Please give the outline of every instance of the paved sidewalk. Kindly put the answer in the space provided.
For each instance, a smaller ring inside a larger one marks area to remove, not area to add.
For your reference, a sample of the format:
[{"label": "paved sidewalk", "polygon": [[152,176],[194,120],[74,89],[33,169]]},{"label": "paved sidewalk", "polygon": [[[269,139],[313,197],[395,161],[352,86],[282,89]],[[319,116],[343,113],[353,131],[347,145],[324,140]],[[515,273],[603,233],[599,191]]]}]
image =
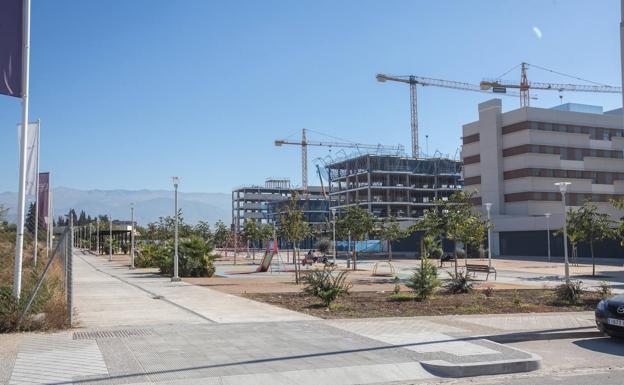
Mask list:
[{"label": "paved sidewalk", "polygon": [[[76,253],[77,278],[75,291],[76,305],[79,310],[77,319],[82,327],[97,327],[108,326],[104,322],[110,322],[114,325],[123,325],[170,322],[213,323],[300,321],[316,319],[300,313],[183,282],[171,282],[170,279],[153,273],[151,269],[143,269],[129,270],[127,266],[115,262],[109,263],[106,258],[98,257],[88,254]],[[150,322],[142,322],[145,317]]]},{"label": "paved sidewalk", "polygon": [[[356,384],[432,380],[437,375],[462,375],[500,370],[529,370],[539,365],[539,357],[474,335],[515,331],[526,322],[499,321],[490,326],[488,317],[430,317],[395,319],[347,320],[328,321],[186,283],[176,283],[143,270],[128,270],[127,266],[98,257],[77,253],[75,260],[77,329],[51,334],[22,334],[9,360],[10,384],[70,383],[97,384]],[[574,317],[559,316],[564,324],[575,324]]]}]

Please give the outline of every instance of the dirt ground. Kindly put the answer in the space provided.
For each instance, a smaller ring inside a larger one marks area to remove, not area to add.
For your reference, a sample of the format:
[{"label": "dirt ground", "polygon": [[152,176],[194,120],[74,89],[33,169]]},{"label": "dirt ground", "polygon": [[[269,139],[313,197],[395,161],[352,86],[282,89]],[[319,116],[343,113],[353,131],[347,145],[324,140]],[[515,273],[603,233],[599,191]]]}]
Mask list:
[{"label": "dirt ground", "polygon": [[496,290],[489,299],[482,290],[477,290],[472,293],[451,295],[441,291],[432,298],[426,301],[418,301],[404,295],[397,299],[391,292],[355,292],[339,298],[330,310],[323,306],[317,298],[296,293],[252,294],[245,294],[249,298],[323,318],[361,318],[384,317],[403,317],[460,314],[488,314],[552,312],[593,310],[599,300],[597,293],[587,293],[583,298],[582,303],[577,306],[570,306],[566,304],[558,303],[553,290],[534,289],[532,290]]}]

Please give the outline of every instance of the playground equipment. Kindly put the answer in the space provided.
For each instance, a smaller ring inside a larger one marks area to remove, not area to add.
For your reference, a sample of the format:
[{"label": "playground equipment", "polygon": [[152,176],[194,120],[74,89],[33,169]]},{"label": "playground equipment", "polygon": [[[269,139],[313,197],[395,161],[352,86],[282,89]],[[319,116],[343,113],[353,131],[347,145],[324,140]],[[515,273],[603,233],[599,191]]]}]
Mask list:
[{"label": "playground equipment", "polygon": [[[227,272],[227,274],[250,274],[264,272],[271,270],[271,272],[286,272],[285,265],[281,258],[277,244],[277,240],[273,240],[273,245],[272,249],[268,244],[260,264],[255,270],[251,271],[245,271]],[[272,262],[277,255],[277,259],[278,269],[273,269]]]},{"label": "playground equipment", "polygon": [[261,262],[256,271],[257,272],[264,272],[268,271],[274,256],[278,253],[277,240],[273,240],[273,248],[274,249],[270,250],[268,244],[264,255]]},{"label": "playground equipment", "polygon": [[[396,272],[394,267],[392,263],[388,261],[379,261],[375,263],[375,264],[372,271],[372,276],[387,277],[396,275]],[[379,267],[382,265],[387,265],[388,267],[388,271],[379,271]]]}]

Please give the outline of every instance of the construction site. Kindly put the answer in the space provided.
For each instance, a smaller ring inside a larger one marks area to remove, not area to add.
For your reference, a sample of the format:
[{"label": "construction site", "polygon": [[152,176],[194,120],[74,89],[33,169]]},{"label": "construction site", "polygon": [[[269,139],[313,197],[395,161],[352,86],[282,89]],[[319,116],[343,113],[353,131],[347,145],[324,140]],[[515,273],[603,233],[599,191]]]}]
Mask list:
[{"label": "construction site", "polygon": [[403,156],[371,154],[366,154],[330,163],[326,167],[329,180],[329,195],[333,206],[338,212],[345,207],[355,205],[365,208],[377,217],[395,217],[400,220],[414,220],[423,215],[423,210],[434,206],[437,199],[445,200],[456,191],[462,188],[461,173],[461,162],[445,158],[433,158],[419,159]]},{"label": "construction site", "polygon": [[[290,179],[284,178],[267,178],[264,185],[251,185],[238,187],[232,191],[232,224],[235,230],[240,230],[244,224],[245,221],[250,220],[254,221],[258,224],[269,223],[273,223],[279,209],[283,209],[290,201],[292,196],[296,196],[298,201],[309,199],[314,201],[318,200],[325,201],[325,197],[322,192],[322,188],[318,186],[310,186],[305,189],[291,185]],[[313,219],[317,222],[325,222],[313,214],[319,214],[315,207],[314,213],[306,214],[309,219]],[[298,203],[303,208],[308,206]]]}]

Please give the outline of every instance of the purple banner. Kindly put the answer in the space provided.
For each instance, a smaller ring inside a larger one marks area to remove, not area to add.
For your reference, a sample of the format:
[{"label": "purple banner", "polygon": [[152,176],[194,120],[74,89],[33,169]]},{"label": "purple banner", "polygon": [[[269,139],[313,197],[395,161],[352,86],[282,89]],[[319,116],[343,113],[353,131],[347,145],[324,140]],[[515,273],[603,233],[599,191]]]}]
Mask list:
[{"label": "purple banner", "polygon": [[18,97],[22,97],[22,63],[23,29],[23,0],[0,0],[0,94]]},{"label": "purple banner", "polygon": [[49,192],[50,188],[49,183],[50,179],[50,175],[47,171],[46,173],[39,173],[37,204],[39,220],[43,224],[46,229],[49,225]]}]

